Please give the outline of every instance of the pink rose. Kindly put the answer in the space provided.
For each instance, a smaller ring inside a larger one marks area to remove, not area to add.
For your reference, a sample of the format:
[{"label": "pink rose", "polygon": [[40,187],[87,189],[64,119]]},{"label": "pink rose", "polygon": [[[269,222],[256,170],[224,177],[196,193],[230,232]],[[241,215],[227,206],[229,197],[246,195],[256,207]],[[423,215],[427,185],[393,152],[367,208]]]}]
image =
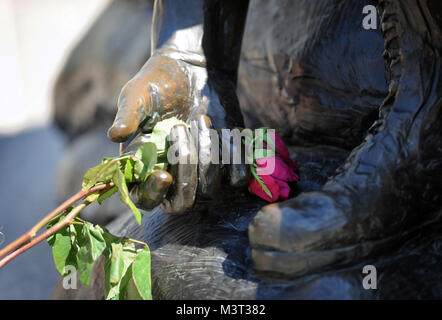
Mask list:
[{"label": "pink rose", "polygon": [[286,182],[278,179],[274,179],[275,181],[279,186],[279,199],[284,200],[288,199],[290,191],[290,187],[289,186]]},{"label": "pink rose", "polygon": [[249,186],[249,191],[250,191],[256,195],[269,202],[274,202],[278,200],[280,196],[279,184],[276,182],[274,178],[268,175],[263,175],[265,176],[260,176],[263,182],[269,190],[272,196],[271,198],[263,189],[259,183],[257,179],[253,178]]},{"label": "pink rose", "polygon": [[300,181],[298,176],[293,169],[280,158],[275,156],[276,157],[271,157],[256,159],[255,162],[258,166],[257,171],[258,175],[262,176],[263,175],[270,175],[273,177],[283,181]]},{"label": "pink rose", "polygon": [[[254,164],[252,167],[252,173],[254,177],[249,186],[249,190],[253,193],[267,201],[272,202],[279,200],[285,200],[289,198],[290,188],[287,181],[298,182],[300,178],[296,172],[299,168],[298,162],[290,159],[288,150],[286,146],[279,135],[268,132],[270,137],[274,139],[276,150],[274,150],[277,155],[273,157],[265,157],[254,159]],[[264,144],[265,149],[270,149],[269,144],[265,143]]]}]

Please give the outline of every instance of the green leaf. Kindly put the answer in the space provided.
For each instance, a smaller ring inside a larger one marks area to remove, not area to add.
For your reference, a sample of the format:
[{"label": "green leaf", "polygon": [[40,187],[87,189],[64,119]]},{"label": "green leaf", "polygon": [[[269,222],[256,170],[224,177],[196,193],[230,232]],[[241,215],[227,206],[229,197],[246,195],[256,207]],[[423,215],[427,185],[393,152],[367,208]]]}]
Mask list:
[{"label": "green leaf", "polygon": [[[159,151],[161,152],[157,152],[157,160],[155,165],[153,168],[152,172],[163,170],[167,170],[168,165],[167,152],[168,151]],[[167,145],[166,148],[168,147]]]},{"label": "green leaf", "polygon": [[126,183],[124,174],[119,170],[117,170],[114,174],[113,181],[118,188],[120,192],[120,197],[123,203],[125,203],[132,211],[138,224],[141,225],[142,214],[141,213],[136,207],[132,201],[129,196],[128,188]]},{"label": "green leaf", "polygon": [[[106,258],[105,263],[105,296],[106,300],[122,300],[129,280],[131,278],[132,270],[131,266],[137,255],[136,249],[134,244],[128,241],[123,241],[123,243],[119,237],[116,244],[111,244],[112,250],[111,258]],[[119,257],[114,257],[115,253]],[[115,249],[120,251],[116,253]],[[121,252],[119,248],[121,245]]]},{"label": "green leaf", "polygon": [[102,164],[105,164],[115,159],[116,158],[110,157],[104,157],[102,160]]},{"label": "green leaf", "polygon": [[112,256],[111,257],[110,275],[110,279],[109,280],[111,284],[115,284],[119,283],[123,274],[124,265],[124,261],[122,257],[123,247],[122,243],[111,243]]},{"label": "green leaf", "polygon": [[257,173],[256,170],[255,165],[252,165],[251,168],[251,172],[254,177],[258,182],[261,187],[268,196],[272,199],[273,199],[273,195],[272,194],[268,188],[264,183],[261,178]]},{"label": "green leaf", "polygon": [[157,152],[157,164],[160,163],[168,163],[167,154],[167,152],[165,151],[161,152]]},{"label": "green leaf", "polygon": [[135,282],[132,274],[133,272],[131,269],[131,275],[132,275],[127,284],[125,291],[125,300],[143,300],[143,298],[138,290],[137,285],[136,287]]},{"label": "green leaf", "polygon": [[[54,218],[47,224],[46,228],[49,229],[57,223],[64,218],[65,218],[65,215],[63,214],[60,215]],[[54,245],[57,233],[55,233],[51,235],[46,239],[48,243],[51,247]]]},{"label": "green leaf", "polygon": [[73,246],[71,239],[72,234],[71,233],[72,231],[76,232],[72,225],[61,229],[55,234],[55,239],[52,246],[52,250],[54,263],[57,270],[62,276],[66,276],[65,267],[69,265],[77,268],[76,254],[77,250],[76,246]]},{"label": "green leaf", "polygon": [[82,190],[85,191],[89,190],[90,188],[99,183],[106,183],[110,182],[115,172],[118,168],[118,163],[116,162],[109,161],[89,169],[83,177]]},{"label": "green leaf", "polygon": [[133,182],[134,174],[134,160],[129,158],[125,161],[124,170],[125,178],[127,183],[129,183]]},{"label": "green leaf", "polygon": [[[111,256],[111,244],[114,243],[121,242],[122,240],[122,238],[114,235],[110,233],[107,229],[103,227],[102,229],[103,231],[103,238],[104,238],[107,245],[106,249],[106,252],[104,252],[105,255],[109,257]],[[107,251],[108,249],[109,251],[108,253]]]},{"label": "green leaf", "polygon": [[122,257],[123,257],[124,265],[123,275],[120,282],[119,287],[120,285],[120,299],[124,299],[124,297],[127,285],[132,276],[132,265],[137,255],[137,251],[135,247],[134,243],[133,243],[129,241],[124,242]]},{"label": "green leaf", "polygon": [[136,177],[139,182],[145,182],[152,171],[156,163],[157,159],[157,150],[155,144],[151,142],[148,142],[141,145],[136,152],[135,156],[137,160],[135,160],[134,171]]},{"label": "green leaf", "polygon": [[167,138],[168,137],[173,126],[180,124],[187,125],[186,123],[180,120],[175,117],[171,117],[171,118],[166,119],[159,122],[155,125],[152,131],[151,138],[151,142],[153,142],[156,146],[159,151],[163,151],[166,150],[166,146]]},{"label": "green leaf", "polygon": [[[62,276],[66,276],[65,267],[69,265],[78,268],[78,265],[76,255],[79,249],[77,242],[77,234],[81,233],[82,225],[72,224],[61,229],[52,235],[47,238],[47,242],[52,248],[54,264],[57,270]],[[47,225],[48,230],[60,221],[65,218],[64,213],[51,220]],[[70,212],[73,207],[69,207],[65,212]]]},{"label": "green leaf", "polygon": [[133,283],[135,286],[140,297],[145,300],[152,300],[151,287],[151,275],[150,273],[151,267],[150,250],[146,245],[143,249],[139,250],[136,258],[132,265],[132,275]]},{"label": "green leaf", "polygon": [[90,202],[90,203],[96,201],[100,196],[100,192],[98,191],[96,191],[92,193],[85,198],[85,201]]},{"label": "green leaf", "polygon": [[100,205],[104,200],[108,198],[114,194],[118,191],[118,187],[116,186],[115,186],[109,190],[100,196],[99,196],[97,200]]},{"label": "green leaf", "polygon": [[103,237],[103,229],[98,226],[94,226],[88,222],[84,222],[82,230],[81,237],[77,237],[78,243],[80,248],[77,254],[77,258],[79,274],[79,280],[85,285],[90,285],[90,273],[96,260],[100,257],[106,247],[106,243]]},{"label": "green leaf", "polygon": [[167,170],[167,168],[168,164],[166,163],[157,163],[154,167],[152,171],[154,172],[155,171],[163,171]]}]

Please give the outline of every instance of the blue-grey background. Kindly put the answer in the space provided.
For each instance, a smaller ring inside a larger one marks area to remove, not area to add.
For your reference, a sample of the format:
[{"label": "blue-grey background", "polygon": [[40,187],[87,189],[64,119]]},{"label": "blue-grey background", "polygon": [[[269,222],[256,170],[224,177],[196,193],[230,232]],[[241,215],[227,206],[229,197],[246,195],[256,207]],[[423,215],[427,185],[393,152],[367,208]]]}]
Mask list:
[{"label": "blue-grey background", "polygon": [[[19,237],[49,212],[80,189],[82,176],[88,168],[97,164],[103,156],[115,156],[120,148],[106,138],[106,130],[115,114],[117,98],[121,88],[139,69],[149,57],[149,42],[152,1],[109,0],[1,0],[0,5],[0,67],[2,71],[0,103],[0,233],[0,248]],[[53,264],[51,249],[47,243],[43,242],[17,258],[0,270],[0,299],[49,299],[59,275]],[[125,210],[117,199],[109,199],[103,206],[89,206],[82,216],[95,223],[105,224]]]},{"label": "blue-grey background", "polygon": [[[56,170],[66,144],[66,139],[61,132],[52,126],[43,128],[27,131],[11,137],[0,137],[0,210],[1,214],[0,221],[1,231],[4,235],[4,240],[7,244],[21,235],[36,223],[45,213],[49,212],[57,205],[55,193],[55,186]],[[0,272],[0,299],[47,299],[59,275],[53,266],[51,250],[47,243],[43,242],[6,265]]]}]

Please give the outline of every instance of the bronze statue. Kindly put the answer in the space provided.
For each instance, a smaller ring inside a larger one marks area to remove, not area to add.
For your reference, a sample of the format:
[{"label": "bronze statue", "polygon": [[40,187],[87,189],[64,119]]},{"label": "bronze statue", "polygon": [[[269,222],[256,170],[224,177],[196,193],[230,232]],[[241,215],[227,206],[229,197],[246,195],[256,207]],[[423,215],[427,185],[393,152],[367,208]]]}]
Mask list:
[{"label": "bronze statue", "polygon": [[[162,204],[146,214],[142,229],[138,228],[125,216],[112,223],[111,230],[143,238],[152,248],[154,298],[163,298],[347,298],[442,297],[440,270],[442,241],[436,227],[442,210],[442,124],[441,55],[442,33],[441,6],[437,0],[407,0],[351,1],[317,0],[280,1],[204,0],[175,1],[163,0],[155,3],[152,43],[155,48],[151,57],[138,73],[124,87],[118,101],[118,113],[108,135],[112,141],[123,142],[139,129],[140,133],[131,145],[142,143],[155,123],[166,116],[174,115],[186,121],[197,118],[201,127],[225,128],[244,127],[243,114],[248,126],[264,125],[274,128],[292,144],[291,153],[301,164],[301,179],[295,196],[285,201],[269,205],[247,194],[242,186],[248,175],[246,166],[178,167],[172,172],[173,182],[168,174],[159,175],[131,192],[143,209],[150,210],[157,204]],[[375,265],[383,275],[378,291],[364,289],[361,284],[363,265]],[[379,29],[365,30],[362,26],[363,6],[376,5],[380,19]],[[419,269],[424,274],[419,287],[412,285]],[[177,129],[177,138],[192,141],[186,131]],[[219,187],[209,195],[200,192],[208,186]],[[227,192],[228,180],[235,193]],[[186,213],[181,215],[167,215],[163,212]],[[409,270],[399,267],[408,263],[412,265]],[[420,261],[413,256],[417,252],[423,257]],[[80,296],[86,296],[87,289],[82,289]]]}]

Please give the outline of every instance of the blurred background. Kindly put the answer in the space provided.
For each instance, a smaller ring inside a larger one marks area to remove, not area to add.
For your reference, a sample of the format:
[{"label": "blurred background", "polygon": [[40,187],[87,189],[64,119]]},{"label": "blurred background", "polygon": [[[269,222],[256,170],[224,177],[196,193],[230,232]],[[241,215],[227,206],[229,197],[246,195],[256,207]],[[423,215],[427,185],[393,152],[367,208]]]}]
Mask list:
[{"label": "blurred background", "polygon": [[[60,203],[80,189],[82,175],[88,168],[97,164],[103,156],[112,156],[118,154],[118,145],[109,142],[106,137],[106,129],[111,123],[116,110],[116,101],[122,86],[133,76],[149,57],[150,26],[153,0],[0,0],[0,71],[0,87],[3,91],[0,97],[0,248],[17,238]],[[51,250],[47,243],[41,243],[0,270],[0,299],[48,299],[59,276],[53,265]],[[105,224],[126,210],[115,197],[99,208],[91,206],[83,217],[96,223]]]}]

